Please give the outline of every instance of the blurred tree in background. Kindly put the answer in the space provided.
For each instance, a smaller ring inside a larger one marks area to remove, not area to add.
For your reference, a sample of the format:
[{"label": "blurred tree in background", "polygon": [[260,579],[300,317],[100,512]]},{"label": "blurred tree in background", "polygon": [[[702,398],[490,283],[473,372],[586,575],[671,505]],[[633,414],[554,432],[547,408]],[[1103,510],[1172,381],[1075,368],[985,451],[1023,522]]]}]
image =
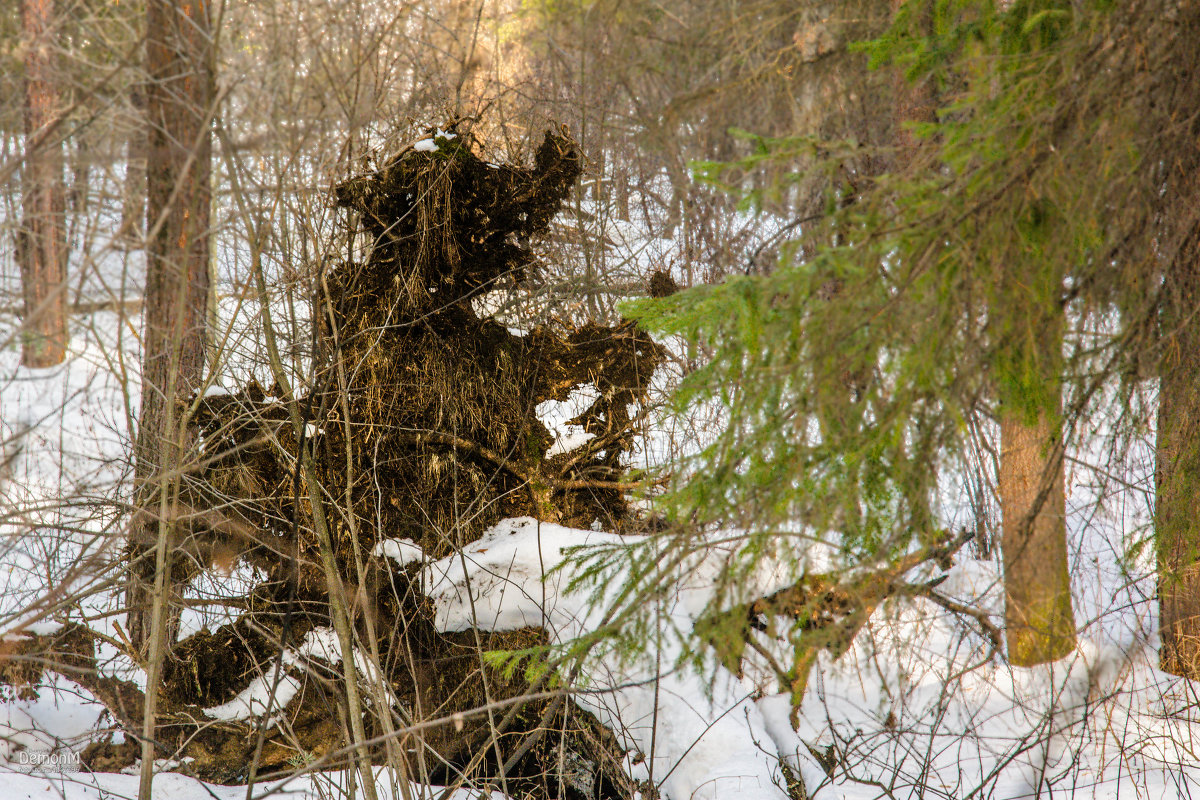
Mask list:
[{"label": "blurred tree in background", "polygon": [[68,338],[64,273],[67,264],[62,140],[52,131],[57,116],[64,111],[60,88],[62,79],[58,41],[60,22],[54,0],[23,0],[21,7],[22,32],[25,38],[25,73],[24,88],[25,154],[23,174],[23,225],[18,235],[18,249],[24,297],[22,348],[22,363],[31,367],[48,367],[62,362]]},{"label": "blurred tree in background", "polygon": [[[729,423],[678,482],[665,504],[679,521],[733,525],[744,532],[726,579],[728,593],[705,612],[713,624],[732,625],[720,607],[750,568],[784,541],[802,553],[807,539],[834,542],[851,566],[895,562],[915,546],[935,541],[942,518],[939,483],[963,465],[974,431],[999,428],[1009,655],[1016,665],[1051,660],[1069,652],[1075,639],[1067,574],[1062,474],[1064,454],[1088,423],[1105,422],[1118,449],[1145,427],[1137,402],[1156,373],[1160,376],[1158,533],[1165,667],[1192,671],[1197,531],[1181,505],[1196,494],[1191,414],[1197,378],[1187,344],[1193,341],[1195,316],[1181,310],[1194,295],[1195,180],[1200,126],[1200,10],[1195,3],[908,2],[883,35],[860,47],[874,64],[936,87],[936,109],[931,121],[909,123],[915,152],[890,160],[893,150],[852,136],[832,141],[811,130],[803,136],[761,137],[756,155],[709,172],[718,181],[756,167],[812,158],[813,170],[784,179],[802,183],[823,175],[823,213],[800,228],[772,275],[740,277],[629,308],[645,324],[711,354],[684,382],[676,401],[683,414],[700,402],[719,402]],[[890,166],[874,175],[855,168],[865,150]],[[697,546],[693,533],[677,535],[671,551]],[[808,666],[801,637],[791,679]]]}]

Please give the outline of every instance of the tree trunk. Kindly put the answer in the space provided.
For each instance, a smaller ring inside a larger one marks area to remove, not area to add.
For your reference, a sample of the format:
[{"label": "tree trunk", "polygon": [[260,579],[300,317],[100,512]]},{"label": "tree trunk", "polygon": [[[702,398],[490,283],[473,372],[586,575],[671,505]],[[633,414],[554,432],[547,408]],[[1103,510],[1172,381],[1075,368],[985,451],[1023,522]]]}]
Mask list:
[{"label": "tree trunk", "polygon": [[147,65],[146,118],[148,130],[147,165],[147,272],[145,292],[141,409],[135,457],[136,514],[131,524],[129,548],[128,621],[130,639],[145,655],[147,690],[143,712],[142,757],[139,797],[149,800],[152,792],[157,724],[156,703],[166,650],[176,638],[180,606],[172,601],[177,585],[172,564],[172,549],[181,543],[187,527],[179,491],[195,438],[184,405],[201,383],[207,355],[206,336],[209,281],[211,118],[214,95],[209,0],[149,0],[147,7]]},{"label": "tree trunk", "polygon": [[[68,337],[64,276],[67,256],[62,144],[51,137],[49,141],[26,151],[23,180],[23,225],[19,237],[18,258],[22,275],[24,308],[22,363],[30,367],[45,367],[63,362]],[[24,0],[21,7],[23,32],[28,46],[25,57],[25,142],[32,141],[35,133],[53,120],[59,103],[56,69],[55,0]]]},{"label": "tree trunk", "polygon": [[1176,261],[1165,277],[1163,286],[1162,349],[1156,447],[1156,525],[1161,649],[1159,662],[1163,671],[1193,679],[1200,679],[1200,520],[1196,517],[1200,494],[1200,317],[1200,225],[1194,226]]},{"label": "tree trunk", "polygon": [[616,215],[618,219],[628,222],[630,218],[630,205],[629,201],[630,189],[629,166],[622,164],[616,168],[614,191],[616,203]]},{"label": "tree trunk", "polygon": [[126,247],[140,246],[144,231],[146,188],[146,137],[144,89],[140,86],[134,86],[130,96],[129,129],[126,141],[126,160],[122,196],[122,217],[117,237]]},{"label": "tree trunk", "polygon": [[1028,294],[1020,284],[1027,276],[1008,275],[998,301],[998,317],[1008,321],[1013,339],[1004,345],[1017,351],[1010,355],[1025,375],[1032,369],[1039,386],[1023,390],[1041,393],[1043,400],[1030,402],[1028,397],[1001,399],[999,489],[1002,518],[1002,544],[1004,571],[1006,635],[1010,662],[1017,666],[1031,666],[1062,658],[1075,647],[1075,629],[1070,588],[1065,519],[1065,490],[1061,418],[1062,312],[1058,305],[1059,280],[1051,279],[1043,292]]},{"label": "tree trunk", "polygon": [[1065,487],[1061,446],[1061,431],[1047,413],[1031,424],[1016,414],[1006,412],[1001,422],[1001,451],[999,485],[1002,511],[1006,633],[1010,663],[1019,666],[1031,666],[1059,659],[1075,648],[1075,632],[1068,567],[1065,521]]},{"label": "tree trunk", "polygon": [[92,146],[87,136],[81,133],[75,136],[74,162],[72,166],[72,180],[70,198],[70,202],[73,218],[77,220],[83,218],[88,211],[90,190],[90,174],[93,155]]},{"label": "tree trunk", "polygon": [[149,78],[146,94],[148,132],[147,165],[147,272],[144,308],[144,347],[140,421],[137,440],[135,477],[140,512],[131,529],[131,569],[128,589],[129,633],[134,645],[145,648],[151,626],[151,593],[156,569],[150,558],[162,526],[178,528],[176,495],[191,440],[183,404],[200,384],[206,361],[206,313],[209,294],[209,242],[212,79],[208,1],[180,2],[150,0],[147,11],[147,62]]}]

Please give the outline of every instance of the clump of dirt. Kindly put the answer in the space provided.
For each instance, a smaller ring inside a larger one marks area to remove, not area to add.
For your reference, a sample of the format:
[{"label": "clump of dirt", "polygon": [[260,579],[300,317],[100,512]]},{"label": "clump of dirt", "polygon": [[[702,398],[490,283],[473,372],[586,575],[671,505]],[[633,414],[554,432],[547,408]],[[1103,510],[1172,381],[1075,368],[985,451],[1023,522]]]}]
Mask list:
[{"label": "clump of dirt", "polygon": [[668,270],[656,270],[651,275],[648,283],[650,296],[656,298],[666,297],[674,294],[679,291],[680,287]]},{"label": "clump of dirt", "polygon": [[80,760],[82,765],[92,772],[118,772],[133,765],[140,756],[140,745],[136,740],[128,739],[120,743],[116,743],[111,740],[91,742],[80,754]]},{"label": "clump of dirt", "polygon": [[[474,708],[521,696],[529,686],[484,667],[480,649],[521,649],[545,640],[540,632],[440,635],[412,574],[370,555],[377,541],[410,539],[432,557],[448,555],[505,517],[528,515],[576,526],[622,531],[632,523],[623,464],[636,435],[635,418],[663,350],[633,324],[541,327],[520,335],[479,311],[483,294],[517,287],[537,265],[530,242],[543,235],[580,173],[582,156],[571,139],[547,132],[531,166],[494,165],[479,158],[469,133],[436,137],[434,148],[406,149],[375,172],[345,180],[333,193],[359,250],[321,275],[312,301],[316,330],[311,389],[296,398],[251,382],[236,394],[200,399],[198,420],[203,466],[192,485],[194,564],[245,561],[265,574],[238,623],[188,637],[170,652],[163,688],[169,726],[179,726],[190,712],[227,701],[315,627],[331,624],[310,498],[296,466],[300,447],[311,448],[340,573],[352,592],[354,622],[363,642],[375,639],[393,709],[372,709],[371,733],[384,732],[383,712],[409,723],[442,720],[422,730],[411,775],[438,763],[440,769],[485,778],[502,767],[494,753],[519,754],[507,773],[514,780],[549,774],[548,742],[519,750],[550,708],[545,699],[526,704],[499,735]],[[259,768],[276,768],[341,751],[345,744],[335,667],[309,668],[304,689],[283,713],[290,723],[267,730]],[[242,780],[255,742],[247,724],[178,728],[196,772],[211,779]],[[550,454],[555,438],[534,413],[538,405],[586,386],[597,399],[571,422],[594,436],[577,449]],[[618,786],[617,759],[575,743],[579,786],[587,763],[594,764],[593,786]],[[297,432],[287,404],[297,403],[305,422]],[[534,794],[556,797],[557,778]],[[556,746],[581,733],[556,735]]]},{"label": "clump of dirt", "polygon": [[25,700],[35,699],[37,695],[36,686],[46,668],[54,665],[68,674],[73,671],[79,671],[91,664],[93,644],[85,629],[78,625],[66,625],[51,635],[39,635],[28,633],[8,633],[0,637],[0,699],[7,700],[15,698]]},{"label": "clump of dirt", "polygon": [[[253,679],[263,674],[264,668],[279,651],[283,635],[282,626],[272,620],[264,619],[264,615],[246,615],[214,632],[204,629],[188,637],[172,648],[163,668],[162,693],[176,705],[210,707],[228,702]],[[311,627],[301,615],[296,615],[290,638],[299,638]]]},{"label": "clump of dirt", "polygon": [[[652,800],[658,796],[652,785],[636,783],[626,772],[623,761],[624,751],[611,731],[568,699],[539,707],[526,707],[515,731],[498,736],[496,748],[486,751],[477,771],[479,780],[498,773],[496,752],[512,765],[506,772],[507,791],[514,797],[545,797],[566,800],[590,800],[594,798],[631,798],[640,795],[647,800]],[[434,775],[435,782],[453,778],[454,768],[441,775]]]}]

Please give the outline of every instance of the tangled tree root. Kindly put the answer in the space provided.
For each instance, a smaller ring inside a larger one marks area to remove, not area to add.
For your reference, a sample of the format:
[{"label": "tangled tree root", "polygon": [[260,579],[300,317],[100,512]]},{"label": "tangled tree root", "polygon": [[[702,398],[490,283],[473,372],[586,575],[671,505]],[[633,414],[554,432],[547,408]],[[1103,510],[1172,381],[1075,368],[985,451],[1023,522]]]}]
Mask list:
[{"label": "tangled tree root", "polygon": [[[436,559],[467,545],[504,517],[532,516],[569,525],[623,531],[633,522],[626,494],[638,481],[624,474],[624,458],[637,433],[634,423],[662,349],[632,324],[540,327],[521,335],[476,310],[478,297],[518,286],[537,265],[529,242],[544,234],[580,172],[581,156],[571,140],[548,132],[531,166],[492,165],[478,158],[468,134],[438,137],[434,148],[407,149],[377,171],[338,185],[334,199],[346,212],[346,240],[367,244],[317,277],[312,312],[317,327],[308,389],[296,396],[251,382],[235,393],[197,399],[199,461],[172,516],[183,521],[174,572],[176,604],[185,586],[209,565],[247,564],[263,578],[236,603],[237,621],[174,642],[166,656],[154,739],[162,757],[182,760],[187,771],[209,781],[240,782],[297,768],[335,768],[348,764],[347,707],[339,663],[342,654],[313,648],[333,623],[329,590],[321,559],[314,504],[322,505],[357,644],[355,656],[374,665],[360,670],[371,758],[398,765],[417,780],[515,785],[523,797],[629,797],[635,788],[619,766],[623,755],[614,738],[563,694],[534,693],[521,675],[506,677],[486,665],[482,652],[528,648],[546,643],[542,631],[440,633],[413,569],[399,569],[375,550],[383,540],[405,539]],[[140,733],[144,698],[135,685],[100,677],[89,630],[71,625],[51,637],[29,637],[19,658],[4,660],[2,680],[30,688],[47,664],[78,681],[106,704],[131,740]],[[592,437],[578,448],[560,447],[534,411],[541,402],[564,399],[581,386],[595,399],[571,421]],[[103,742],[87,749],[88,763],[108,770],[134,758],[137,747]],[[310,497],[298,471],[301,458],[311,458],[323,496]],[[291,413],[299,407],[304,425],[297,431]]]}]

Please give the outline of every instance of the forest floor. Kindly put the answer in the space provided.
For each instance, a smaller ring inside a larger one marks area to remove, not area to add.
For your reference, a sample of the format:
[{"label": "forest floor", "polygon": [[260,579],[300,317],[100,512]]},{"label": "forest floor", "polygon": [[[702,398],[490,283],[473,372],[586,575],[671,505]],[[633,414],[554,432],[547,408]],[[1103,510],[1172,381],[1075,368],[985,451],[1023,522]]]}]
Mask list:
[{"label": "forest floor", "polygon": [[[1152,450],[1146,445],[1123,464],[1108,463],[1096,431],[1096,447],[1075,452],[1067,476],[1074,604],[1080,633],[1077,651],[1053,665],[1031,669],[1012,668],[972,625],[925,599],[884,603],[840,660],[819,660],[794,731],[787,698],[751,668],[740,678],[724,671],[698,677],[674,666],[684,644],[668,636],[637,673],[595,664],[588,696],[583,701],[631,747],[650,757],[628,767],[636,778],[652,780],[670,799],[786,796],[783,763],[802,776],[812,797],[851,800],[882,798],[1029,798],[1036,797],[1157,798],[1200,796],[1200,687],[1158,671],[1153,557],[1147,546]],[[49,624],[37,611],[48,592],[80,589],[88,576],[72,575],[70,566],[119,542],[120,515],[111,501],[128,479],[129,422],[136,418],[139,345],[131,320],[110,309],[74,315],[70,357],[63,366],[36,372],[19,367],[14,316],[0,315],[0,439],[16,441],[0,489],[8,508],[35,509],[34,524],[7,524],[0,559],[0,643]],[[55,677],[42,686],[37,699],[8,698],[0,707],[0,798],[130,798],[136,796],[136,774],[86,772],[74,755],[111,731],[112,721],[92,696],[68,680]],[[498,630],[542,619],[562,638],[588,632],[588,612],[580,597],[544,590],[541,580],[561,552],[553,537],[576,534],[604,541],[605,532],[575,532],[530,520],[505,520],[489,534],[506,546],[468,554],[456,564],[425,560],[444,624],[451,629],[473,569],[499,573],[512,588],[481,623]],[[156,778],[156,797],[181,799],[336,796],[345,776],[334,772],[303,773],[283,783],[223,787],[165,771]],[[973,549],[958,554],[940,591],[1003,622],[997,554]],[[108,249],[83,286],[89,300],[113,300],[116,285],[127,288],[128,258]],[[666,424],[652,430],[641,459],[656,462],[696,443]],[[101,634],[119,637],[109,612],[120,598],[97,589],[77,608]],[[959,485],[946,485],[944,512],[947,527],[974,526]],[[144,684],[144,674],[112,648],[100,654],[105,671]],[[616,243],[634,255],[671,247],[618,226]],[[668,600],[676,622],[686,627],[700,582]],[[1126,488],[1098,498],[1098,470],[1125,476]],[[192,611],[184,620],[184,632],[219,623],[219,618]],[[198,586],[196,590],[218,592],[252,576],[235,571],[221,586]],[[438,788],[413,784],[410,797],[440,797]],[[232,320],[248,306],[228,301],[222,311]],[[480,790],[460,789],[453,800],[481,797]],[[381,776],[380,787],[397,786],[394,776]],[[13,263],[4,261],[0,273],[13,276]],[[658,258],[630,255],[636,264]]]}]

